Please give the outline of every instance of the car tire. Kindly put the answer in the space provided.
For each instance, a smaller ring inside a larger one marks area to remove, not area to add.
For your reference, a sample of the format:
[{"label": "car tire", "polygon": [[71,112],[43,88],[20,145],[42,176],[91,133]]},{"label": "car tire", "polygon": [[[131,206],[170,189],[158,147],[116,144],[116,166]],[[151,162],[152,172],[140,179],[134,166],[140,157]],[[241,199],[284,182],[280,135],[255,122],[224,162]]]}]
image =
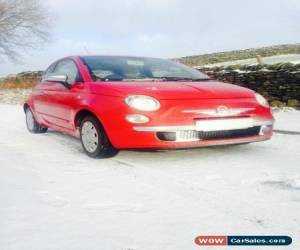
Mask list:
[{"label": "car tire", "polygon": [[118,150],[113,147],[109,140],[103,127],[98,120],[98,119],[93,116],[86,116],[82,121],[80,125],[80,137],[82,146],[84,150],[87,155],[93,158],[109,158],[115,156],[118,152]]},{"label": "car tire", "polygon": [[25,110],[26,120],[26,125],[29,132],[34,133],[46,133],[48,129],[49,128],[43,127],[36,121],[36,120],[33,114],[33,113],[30,108],[28,108]]}]

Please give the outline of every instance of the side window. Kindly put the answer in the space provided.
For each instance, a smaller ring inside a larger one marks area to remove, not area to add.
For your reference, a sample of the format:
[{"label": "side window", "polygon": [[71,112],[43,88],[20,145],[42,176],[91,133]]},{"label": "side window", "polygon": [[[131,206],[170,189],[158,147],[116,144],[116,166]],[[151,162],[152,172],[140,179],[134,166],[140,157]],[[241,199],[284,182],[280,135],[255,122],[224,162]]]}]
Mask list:
[{"label": "side window", "polygon": [[42,82],[45,82],[45,80],[47,77],[47,76],[51,75],[55,68],[56,64],[55,62],[54,64],[50,65],[47,70],[43,73],[42,80]]},{"label": "side window", "polygon": [[79,73],[77,68],[75,64],[72,60],[65,60],[58,62],[55,68],[51,73],[53,75],[67,75],[68,77],[68,83],[71,84],[79,80]]}]

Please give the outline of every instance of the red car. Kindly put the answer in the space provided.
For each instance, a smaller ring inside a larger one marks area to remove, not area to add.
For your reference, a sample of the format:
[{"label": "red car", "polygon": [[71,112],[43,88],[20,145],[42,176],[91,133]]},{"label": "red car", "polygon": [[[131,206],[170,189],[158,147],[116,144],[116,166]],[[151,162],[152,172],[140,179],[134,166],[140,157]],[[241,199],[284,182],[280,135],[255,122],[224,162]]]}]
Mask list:
[{"label": "red car", "polygon": [[37,133],[44,133],[49,128],[80,137],[82,145],[86,153],[92,157],[107,157],[115,155],[119,149],[157,149],[186,148],[228,144],[239,144],[266,140],[272,137],[273,118],[271,110],[266,100],[260,95],[251,90],[238,86],[211,80],[204,74],[194,69],[173,61],[161,59],[136,57],[114,56],[75,56],[62,59],[54,63],[46,70],[40,83],[34,88],[33,92],[24,105],[27,127],[30,132]]}]

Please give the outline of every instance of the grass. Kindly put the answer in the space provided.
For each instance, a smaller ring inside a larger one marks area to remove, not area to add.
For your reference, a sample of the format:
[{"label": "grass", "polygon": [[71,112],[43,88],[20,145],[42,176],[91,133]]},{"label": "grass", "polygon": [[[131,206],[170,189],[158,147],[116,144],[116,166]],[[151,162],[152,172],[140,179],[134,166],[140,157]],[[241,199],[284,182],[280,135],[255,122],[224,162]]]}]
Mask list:
[{"label": "grass", "polygon": [[39,79],[35,78],[36,79],[26,79],[18,78],[15,78],[11,79],[5,79],[1,81],[0,82],[0,90],[9,89],[28,89],[32,88],[38,83]]},{"label": "grass", "polygon": [[231,61],[242,60],[254,58],[258,56],[262,57],[266,57],[282,55],[291,54],[300,54],[300,42],[295,44],[290,44],[273,46],[257,48],[241,50],[238,50],[223,52],[214,53],[190,56],[179,58],[177,60],[188,65],[195,66],[201,66],[209,64],[221,63]]}]

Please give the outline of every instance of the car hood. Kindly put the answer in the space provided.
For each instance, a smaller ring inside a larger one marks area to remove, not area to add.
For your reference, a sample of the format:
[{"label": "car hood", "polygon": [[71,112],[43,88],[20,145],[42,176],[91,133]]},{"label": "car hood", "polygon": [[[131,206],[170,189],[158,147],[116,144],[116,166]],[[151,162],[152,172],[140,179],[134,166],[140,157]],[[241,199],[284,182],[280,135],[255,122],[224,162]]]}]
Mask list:
[{"label": "car hood", "polygon": [[154,97],[161,100],[184,99],[218,99],[241,98],[252,98],[254,91],[236,85],[213,81],[206,81],[192,82],[188,81],[164,82],[166,81],[158,82],[123,82],[110,82],[96,83],[91,85],[92,92],[96,94],[101,94],[121,96],[134,95],[146,95]]}]

